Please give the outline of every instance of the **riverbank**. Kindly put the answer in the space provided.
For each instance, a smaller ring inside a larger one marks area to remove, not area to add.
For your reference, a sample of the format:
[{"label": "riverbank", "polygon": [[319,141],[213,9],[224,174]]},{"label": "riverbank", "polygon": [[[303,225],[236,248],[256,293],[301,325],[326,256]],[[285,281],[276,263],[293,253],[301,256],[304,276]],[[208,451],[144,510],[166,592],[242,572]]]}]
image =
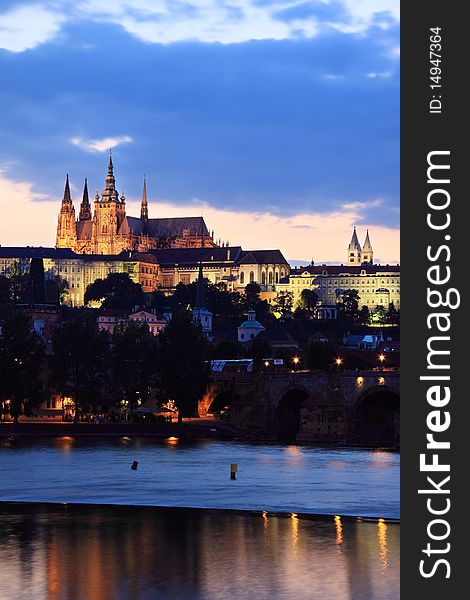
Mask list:
[{"label": "riverbank", "polygon": [[304,512],[294,513],[290,511],[273,511],[246,509],[224,508],[208,508],[187,506],[139,505],[131,504],[127,505],[107,503],[54,502],[26,501],[8,501],[0,500],[0,511],[5,513],[9,511],[14,512],[19,508],[24,511],[34,511],[38,509],[53,510],[59,508],[70,511],[76,511],[98,509],[109,509],[115,511],[156,511],[174,515],[183,514],[187,512],[194,512],[202,514],[250,515],[254,517],[269,518],[273,517],[282,518],[294,518],[312,521],[328,521],[340,519],[345,522],[368,523],[382,523],[400,525],[400,519],[390,517],[384,518],[371,515],[358,515],[327,513],[310,513]]},{"label": "riverbank", "polygon": [[103,424],[63,422],[46,422],[0,423],[0,439],[11,436],[32,438],[37,437],[58,437],[62,436],[85,437],[151,437],[164,439],[172,436],[184,439],[233,439],[240,435],[234,428],[227,424],[218,421],[208,420],[192,420],[181,424],[175,423],[109,423]]}]

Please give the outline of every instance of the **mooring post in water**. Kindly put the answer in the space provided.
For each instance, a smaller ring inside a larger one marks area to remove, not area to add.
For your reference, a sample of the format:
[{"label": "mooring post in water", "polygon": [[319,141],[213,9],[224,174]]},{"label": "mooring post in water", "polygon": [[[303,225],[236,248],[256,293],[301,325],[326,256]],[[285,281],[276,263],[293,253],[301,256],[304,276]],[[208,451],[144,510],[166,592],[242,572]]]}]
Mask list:
[{"label": "mooring post in water", "polygon": [[131,469],[133,470],[137,470],[138,464],[139,464],[138,461],[133,461],[132,466],[131,464]]},{"label": "mooring post in water", "polygon": [[236,475],[238,468],[236,463],[232,463],[230,467],[231,480],[236,480]]}]

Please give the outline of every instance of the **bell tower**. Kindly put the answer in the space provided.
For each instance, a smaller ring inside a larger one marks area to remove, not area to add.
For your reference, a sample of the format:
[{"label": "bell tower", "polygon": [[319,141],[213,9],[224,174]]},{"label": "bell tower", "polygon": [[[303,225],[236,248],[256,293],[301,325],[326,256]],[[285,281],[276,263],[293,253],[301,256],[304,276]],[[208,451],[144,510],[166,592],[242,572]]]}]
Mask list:
[{"label": "bell tower", "polygon": [[125,217],[125,199],[121,201],[115,186],[112,157],[110,152],[108,167],[108,173],[106,179],[105,188],[100,196],[96,193],[94,205],[94,213],[92,233],[92,251],[96,254],[113,254],[118,253],[122,250],[122,245],[118,243],[118,235],[119,229]]},{"label": "bell tower", "polygon": [[361,247],[359,243],[355,226],[354,228],[350,244],[349,244],[347,252],[348,253],[347,260],[347,265],[354,266],[361,265]]},{"label": "bell tower", "polygon": [[71,196],[68,175],[67,173],[64,194],[59,215],[56,238],[56,248],[69,248],[75,251],[77,243],[77,236],[75,212]]},{"label": "bell tower", "polygon": [[369,264],[373,264],[373,249],[370,241],[368,229],[366,235],[366,236],[362,250],[361,259],[361,261],[364,265],[364,263]]}]

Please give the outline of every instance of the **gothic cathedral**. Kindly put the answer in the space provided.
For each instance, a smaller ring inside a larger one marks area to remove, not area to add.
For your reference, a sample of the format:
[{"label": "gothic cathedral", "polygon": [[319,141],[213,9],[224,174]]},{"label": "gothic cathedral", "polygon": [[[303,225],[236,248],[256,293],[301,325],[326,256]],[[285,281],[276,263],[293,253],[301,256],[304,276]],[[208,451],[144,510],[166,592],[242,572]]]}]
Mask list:
[{"label": "gothic cathedral", "polygon": [[78,253],[108,255],[131,249],[144,252],[156,248],[176,248],[215,247],[214,234],[210,234],[202,217],[164,218],[149,219],[146,183],[144,179],[140,218],[126,215],[126,198],[116,190],[112,158],[110,154],[105,187],[100,197],[97,190],[94,201],[94,210],[92,214],[86,178],[78,219],[76,219],[74,206],[72,202],[68,174],[66,178],[65,189],[58,220],[56,243],[56,248],[69,248]]}]

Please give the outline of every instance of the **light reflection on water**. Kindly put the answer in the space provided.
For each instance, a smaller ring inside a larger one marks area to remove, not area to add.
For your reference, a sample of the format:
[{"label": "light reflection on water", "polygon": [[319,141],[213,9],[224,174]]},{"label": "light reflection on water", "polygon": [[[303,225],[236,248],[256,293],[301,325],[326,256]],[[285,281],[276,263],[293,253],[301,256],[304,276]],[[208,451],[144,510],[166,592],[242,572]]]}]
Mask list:
[{"label": "light reflection on water", "polygon": [[[0,533],[0,598],[19,600],[173,600],[399,600],[399,524],[341,520],[337,517],[319,520],[305,520],[294,514],[283,517],[266,514],[240,514],[180,509],[155,509],[112,507],[45,507],[16,505],[0,507],[0,517],[3,526]],[[338,553],[338,534],[341,538],[341,553]]]}]

